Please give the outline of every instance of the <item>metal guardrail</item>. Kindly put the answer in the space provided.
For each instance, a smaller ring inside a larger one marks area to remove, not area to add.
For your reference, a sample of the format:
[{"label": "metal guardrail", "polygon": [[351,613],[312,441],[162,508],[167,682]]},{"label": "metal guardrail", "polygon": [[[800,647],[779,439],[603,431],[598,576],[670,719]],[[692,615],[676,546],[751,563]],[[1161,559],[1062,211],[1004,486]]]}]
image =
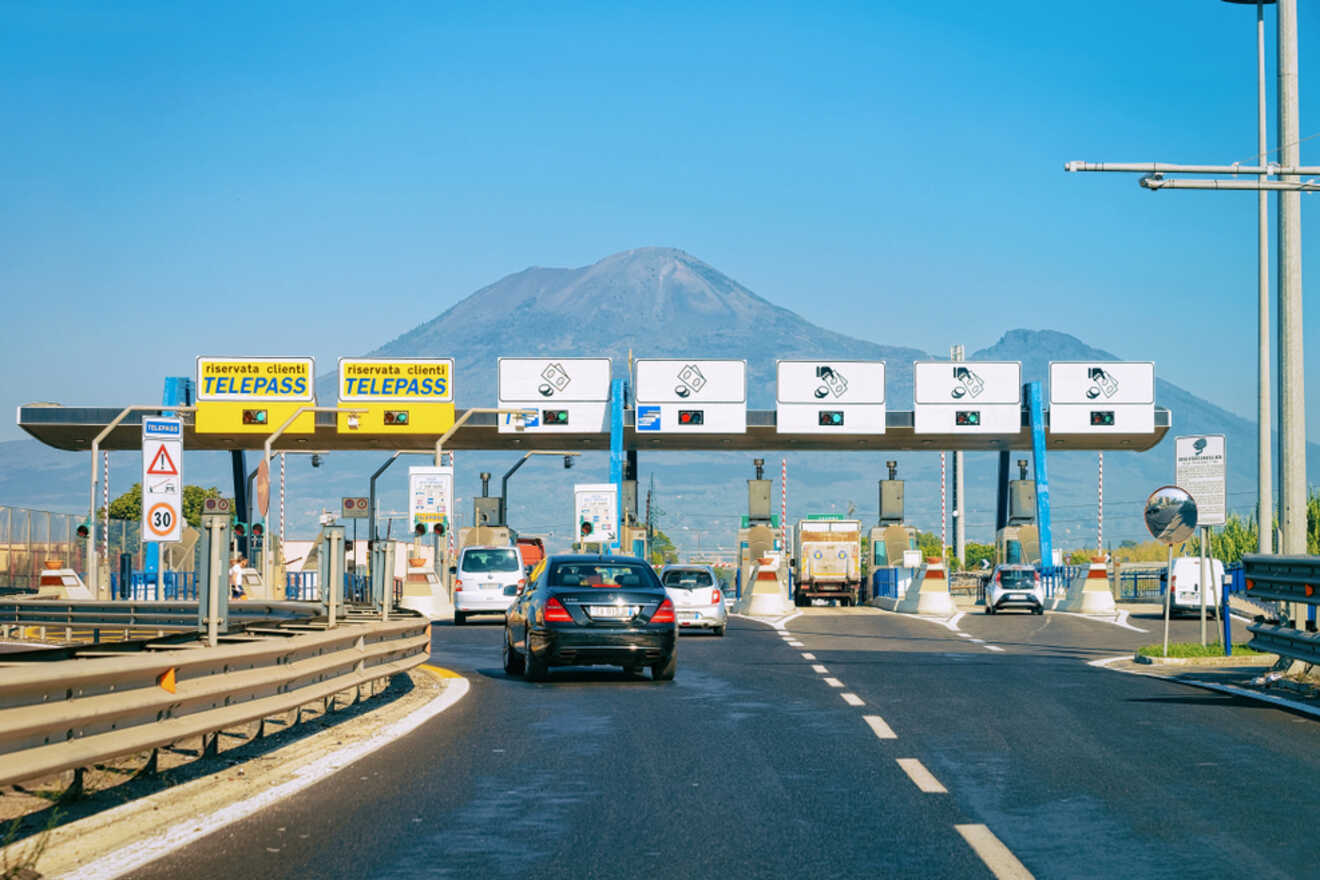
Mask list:
[{"label": "metal guardrail", "polygon": [[[58,600],[29,599],[0,601],[0,637],[8,637],[13,629],[36,627],[97,632],[101,630],[197,631],[198,611],[196,602],[161,602]],[[256,623],[277,623],[312,619],[321,613],[321,606],[301,603],[258,602],[243,601],[230,603],[231,626],[236,632]]]},{"label": "metal guardrail", "polygon": [[[1306,556],[1245,555],[1243,559],[1244,596],[1253,601],[1272,601],[1282,603],[1298,603],[1309,606],[1307,613],[1307,633],[1285,625],[1275,626],[1258,622],[1247,628],[1254,635],[1248,647],[1311,664],[1320,663],[1320,635],[1315,634],[1315,608],[1320,602],[1320,557]],[[1280,613],[1280,620],[1286,624],[1285,613]]]},{"label": "metal guardrail", "polygon": [[12,663],[0,654],[0,786],[73,770],[291,711],[303,705],[425,663],[430,651],[430,624],[424,617],[412,616],[386,622],[349,619],[332,629],[311,630],[309,624],[231,636],[215,648],[174,643],[161,650],[103,657]]}]

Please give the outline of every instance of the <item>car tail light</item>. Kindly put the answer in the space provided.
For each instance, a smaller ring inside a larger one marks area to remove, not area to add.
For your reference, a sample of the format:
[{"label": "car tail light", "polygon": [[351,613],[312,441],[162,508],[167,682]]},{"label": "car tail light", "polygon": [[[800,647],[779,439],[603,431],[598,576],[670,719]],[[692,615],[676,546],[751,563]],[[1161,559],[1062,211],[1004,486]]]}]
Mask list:
[{"label": "car tail light", "polygon": [[454,582],[454,592],[461,592],[463,583],[461,579],[456,579]]},{"label": "car tail light", "polygon": [[545,607],[544,618],[545,622],[572,622],[571,616],[557,598],[551,597],[547,602]]},{"label": "car tail light", "polygon": [[1002,582],[1001,579],[1002,576],[1000,572],[996,572],[993,579],[996,584],[1000,584]]},{"label": "car tail light", "polygon": [[674,606],[671,600],[666,597],[649,620],[652,623],[675,623],[675,613]]},{"label": "car tail light", "polygon": [[519,589],[525,588],[527,584],[527,578],[520,578],[517,583]]},{"label": "car tail light", "polygon": [[720,590],[717,588],[712,590],[712,595],[711,604],[719,604],[722,598]]},{"label": "car tail light", "polygon": [[1176,583],[1177,579],[1176,575],[1173,575],[1169,580],[1170,589],[1176,589]]}]

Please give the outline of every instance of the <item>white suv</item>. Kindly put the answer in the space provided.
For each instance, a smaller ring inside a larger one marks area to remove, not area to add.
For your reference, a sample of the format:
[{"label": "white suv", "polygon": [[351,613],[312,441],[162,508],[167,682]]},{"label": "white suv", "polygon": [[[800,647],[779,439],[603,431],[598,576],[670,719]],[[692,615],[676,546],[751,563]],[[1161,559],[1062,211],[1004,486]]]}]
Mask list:
[{"label": "white suv", "polygon": [[513,546],[470,546],[462,550],[458,564],[450,569],[454,579],[454,625],[463,625],[469,615],[476,613],[490,613],[503,614],[514,601],[520,589],[527,584],[520,554]]}]

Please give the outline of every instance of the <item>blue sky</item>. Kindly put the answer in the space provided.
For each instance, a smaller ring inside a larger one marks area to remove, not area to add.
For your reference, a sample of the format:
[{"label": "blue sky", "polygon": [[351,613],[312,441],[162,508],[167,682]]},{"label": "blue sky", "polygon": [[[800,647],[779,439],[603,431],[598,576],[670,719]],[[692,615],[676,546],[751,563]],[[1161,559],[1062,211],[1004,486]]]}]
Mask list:
[{"label": "blue sky", "polygon": [[[975,351],[1015,326],[1064,330],[1127,358],[1156,360],[1160,375],[1249,417],[1255,404],[1255,195],[1141,191],[1132,176],[1064,174],[1066,159],[1251,162],[1255,148],[1254,9],[1208,0],[1113,0],[1105,4],[922,3],[693,5],[344,3],[0,3],[0,243],[0,289],[8,318],[0,405],[38,399],[104,405],[158,400],[162,375],[190,373],[197,353],[314,354],[322,364],[373,349],[484,285],[529,265],[575,266],[645,244],[681,247],[818,324],[865,338],[941,352],[956,341]],[[1320,12],[1301,3],[1302,135],[1320,132],[1320,84],[1310,85]],[[1320,207],[1303,197],[1305,236],[1320,242]],[[1306,323],[1309,363],[1317,363],[1320,329],[1312,307]],[[1311,437],[1320,425],[1320,379],[1308,388]],[[1320,278],[1308,247],[1303,278]],[[1315,163],[1318,141],[1303,144],[1303,160]],[[1271,78],[1274,13],[1267,11]],[[8,421],[0,440],[20,436]]]}]

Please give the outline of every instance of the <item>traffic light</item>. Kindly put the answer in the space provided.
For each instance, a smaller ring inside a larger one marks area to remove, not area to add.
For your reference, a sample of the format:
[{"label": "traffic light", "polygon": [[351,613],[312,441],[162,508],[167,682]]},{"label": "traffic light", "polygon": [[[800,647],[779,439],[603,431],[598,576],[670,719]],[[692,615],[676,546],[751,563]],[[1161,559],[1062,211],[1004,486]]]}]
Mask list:
[{"label": "traffic light", "polygon": [[311,464],[313,468],[319,468],[322,462],[320,454],[311,454]]},{"label": "traffic light", "polygon": [[1115,415],[1114,411],[1090,411],[1090,424],[1093,426],[1109,426],[1111,427],[1115,425]]},{"label": "traffic light", "polygon": [[76,536],[81,539],[89,537],[91,532],[90,523],[85,521],[76,526]]},{"label": "traffic light", "polygon": [[433,528],[434,533],[439,536],[444,536],[446,532],[446,523],[442,520],[434,523]]},{"label": "traffic light", "polygon": [[818,424],[821,426],[838,427],[844,425],[844,415],[843,411],[829,411],[823,410],[818,412]]},{"label": "traffic light", "polygon": [[263,409],[244,409],[242,412],[242,424],[247,425],[265,425],[268,423],[267,414],[267,410]]},{"label": "traffic light", "polygon": [[264,524],[260,522],[256,522],[251,525],[251,536],[257,538],[261,538],[264,534]]},{"label": "traffic light", "polygon": [[246,523],[239,521],[235,521],[233,525],[232,532],[234,536],[240,538],[246,535],[248,527]]},{"label": "traffic light", "polygon": [[387,426],[405,426],[409,424],[409,412],[406,410],[386,410],[384,413],[384,424]]},{"label": "traffic light", "polygon": [[567,410],[542,410],[541,425],[569,425],[569,420]]},{"label": "traffic light", "polygon": [[980,411],[966,411],[958,410],[956,413],[956,425],[961,426],[979,426],[981,423],[981,415]]},{"label": "traffic light", "polygon": [[678,414],[678,420],[681,425],[704,425],[704,410],[680,410]]},{"label": "traffic light", "polygon": [[426,531],[426,527],[424,523],[420,521],[416,521],[414,528],[414,532],[416,536],[420,537],[425,535]]},{"label": "traffic light", "polygon": [[580,535],[585,538],[591,535],[593,531],[593,527],[590,522],[583,520],[580,525]]}]

